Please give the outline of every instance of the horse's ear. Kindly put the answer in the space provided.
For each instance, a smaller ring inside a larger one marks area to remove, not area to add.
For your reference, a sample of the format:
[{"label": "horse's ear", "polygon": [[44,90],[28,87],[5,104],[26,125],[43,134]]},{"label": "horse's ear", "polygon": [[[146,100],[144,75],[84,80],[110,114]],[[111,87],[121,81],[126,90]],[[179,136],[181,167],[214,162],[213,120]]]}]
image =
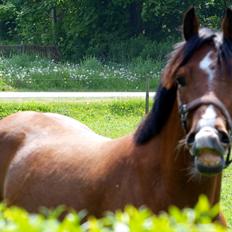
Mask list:
[{"label": "horse's ear", "polygon": [[193,37],[198,35],[199,27],[199,22],[197,17],[195,13],[195,9],[196,8],[192,7],[185,13],[183,24],[183,35],[185,40],[187,41]]},{"label": "horse's ear", "polygon": [[225,15],[222,22],[222,29],[224,38],[231,39],[232,41],[232,10],[228,8],[227,8],[225,12]]}]

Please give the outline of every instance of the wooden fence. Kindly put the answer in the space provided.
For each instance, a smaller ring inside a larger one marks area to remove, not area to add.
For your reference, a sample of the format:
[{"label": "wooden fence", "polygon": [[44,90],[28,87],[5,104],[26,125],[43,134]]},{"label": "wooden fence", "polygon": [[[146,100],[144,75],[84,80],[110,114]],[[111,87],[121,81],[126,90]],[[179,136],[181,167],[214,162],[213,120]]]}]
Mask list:
[{"label": "wooden fence", "polygon": [[52,46],[32,45],[0,45],[0,54],[5,56],[9,56],[15,54],[24,54],[22,53],[28,54],[32,54],[56,60],[57,61],[61,59],[61,55],[57,47],[56,46]]}]

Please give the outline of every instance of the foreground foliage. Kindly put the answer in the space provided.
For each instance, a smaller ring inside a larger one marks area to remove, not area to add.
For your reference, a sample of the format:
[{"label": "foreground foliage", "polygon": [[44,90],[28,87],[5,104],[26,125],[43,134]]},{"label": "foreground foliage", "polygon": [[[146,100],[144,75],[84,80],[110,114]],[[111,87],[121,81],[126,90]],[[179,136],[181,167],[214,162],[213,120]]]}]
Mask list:
[{"label": "foreground foliage", "polygon": [[181,211],[175,207],[171,207],[168,214],[164,213],[158,216],[153,215],[149,210],[144,208],[139,210],[131,206],[126,207],[124,212],[119,211],[114,214],[109,212],[105,217],[98,219],[90,217],[86,223],[81,223],[84,212],[78,214],[72,210],[62,221],[58,221],[59,215],[63,208],[61,207],[53,211],[47,212],[46,217],[42,214],[28,214],[25,210],[15,207],[7,208],[3,205],[0,206],[0,231],[5,232],[11,231],[24,232],[24,231],[31,232],[56,232],[74,231],[81,232],[105,232],[109,232],[113,231],[118,232],[127,232],[131,231],[136,232],[147,232],[151,231],[168,232],[190,231],[199,232],[203,231],[216,232],[223,232],[227,230],[216,223],[211,223],[213,216],[214,218],[218,211],[217,205],[211,208],[207,200],[204,196],[201,196],[198,203],[194,209],[185,209]]}]

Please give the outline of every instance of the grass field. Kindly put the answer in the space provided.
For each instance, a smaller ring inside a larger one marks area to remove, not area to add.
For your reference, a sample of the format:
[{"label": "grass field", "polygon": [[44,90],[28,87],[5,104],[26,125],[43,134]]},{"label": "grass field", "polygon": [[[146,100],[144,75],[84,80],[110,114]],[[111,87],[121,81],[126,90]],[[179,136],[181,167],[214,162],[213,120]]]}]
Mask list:
[{"label": "grass field", "polygon": [[[121,136],[129,133],[133,131],[139,123],[144,114],[144,100],[122,100],[102,101],[98,101],[70,102],[26,102],[16,103],[2,102],[0,105],[0,118],[4,117],[14,112],[26,110],[33,110],[40,111],[55,112],[70,116],[79,120],[87,125],[95,131],[100,134],[113,138]],[[227,220],[232,228],[232,212],[231,208],[232,204],[232,166],[230,166],[224,173],[222,188],[222,195],[221,199],[222,207],[225,213]]]}]

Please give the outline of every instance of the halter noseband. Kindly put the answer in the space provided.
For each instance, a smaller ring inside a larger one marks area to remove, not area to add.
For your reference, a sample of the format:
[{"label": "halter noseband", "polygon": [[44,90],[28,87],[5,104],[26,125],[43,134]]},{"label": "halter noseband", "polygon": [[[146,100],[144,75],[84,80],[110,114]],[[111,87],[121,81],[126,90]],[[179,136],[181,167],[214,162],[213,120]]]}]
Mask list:
[{"label": "halter noseband", "polygon": [[196,99],[186,104],[181,103],[180,96],[179,99],[179,112],[182,126],[187,134],[188,129],[187,125],[188,117],[189,113],[191,112],[202,105],[208,105],[212,104],[213,105],[220,110],[224,117],[225,117],[229,130],[230,143],[226,159],[224,168],[228,167],[232,162],[232,159],[230,159],[231,146],[232,132],[232,120],[230,115],[228,111],[224,105],[217,97],[212,94],[210,94]]}]

